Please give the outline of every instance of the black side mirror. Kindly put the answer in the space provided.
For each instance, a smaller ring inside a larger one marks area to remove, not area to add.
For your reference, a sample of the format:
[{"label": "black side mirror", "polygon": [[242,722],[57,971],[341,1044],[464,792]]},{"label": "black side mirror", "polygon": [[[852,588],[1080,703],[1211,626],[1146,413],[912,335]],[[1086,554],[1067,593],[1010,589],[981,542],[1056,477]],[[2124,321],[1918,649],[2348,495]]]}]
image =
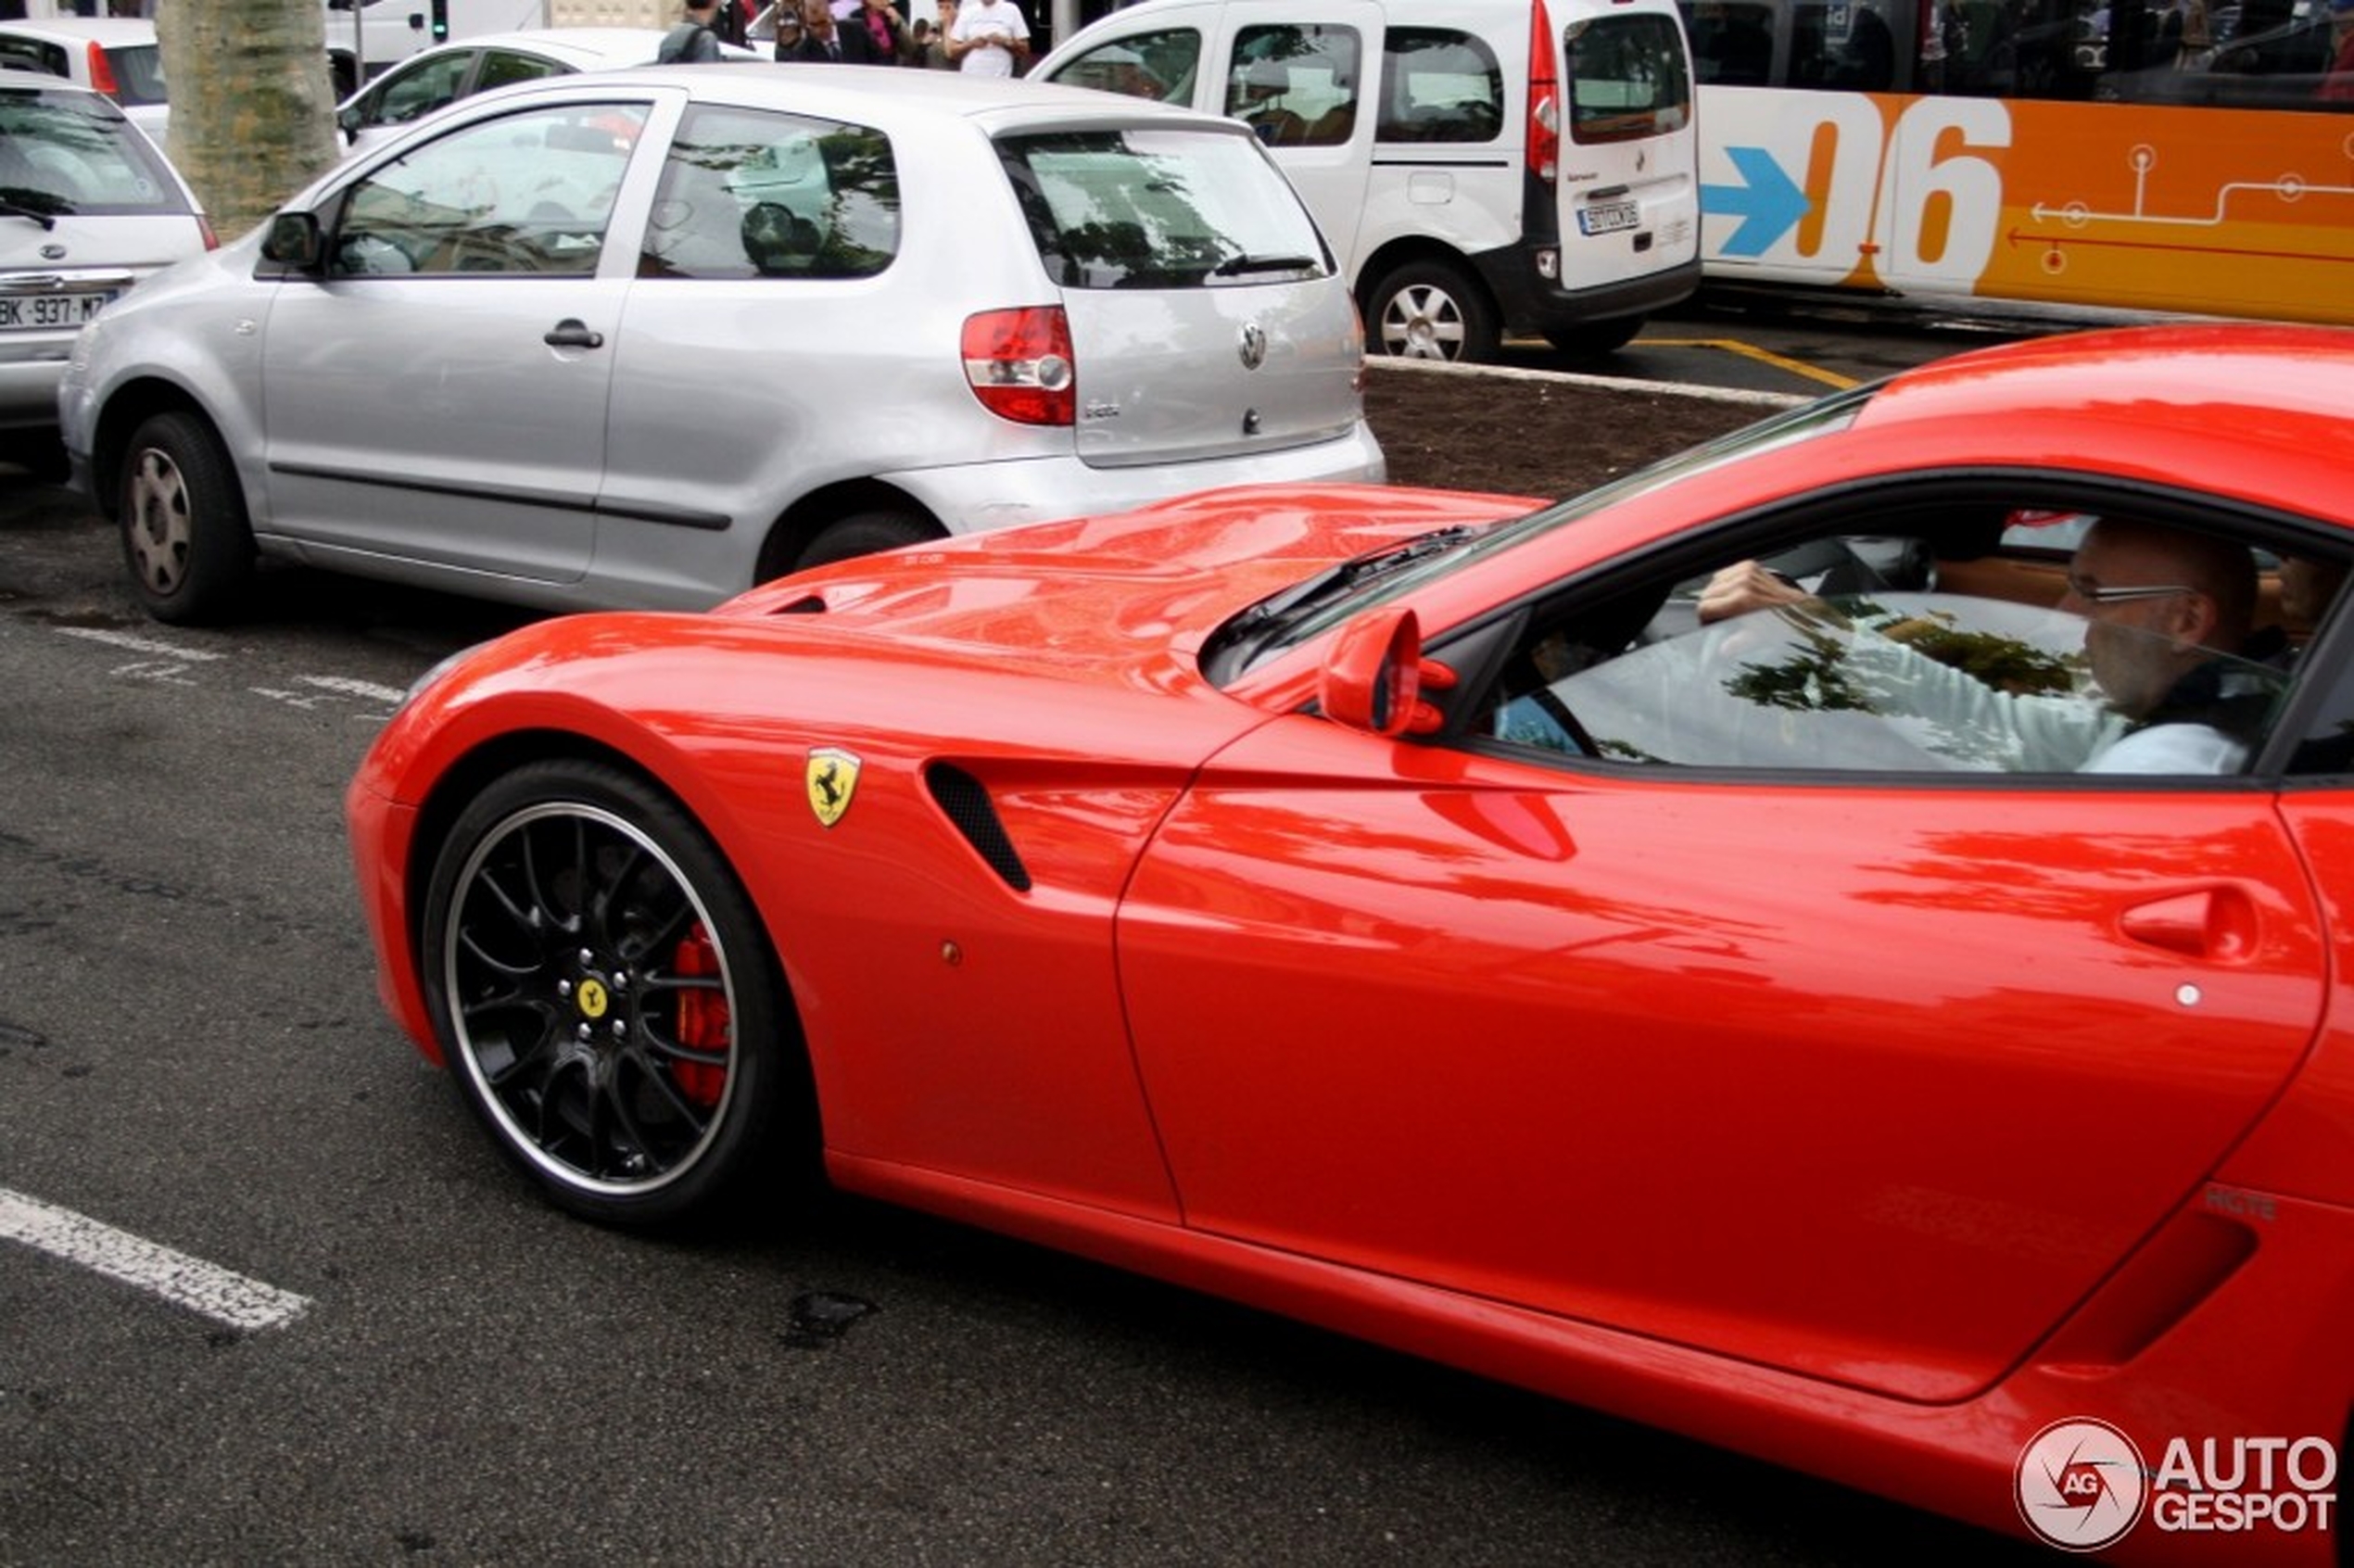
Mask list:
[{"label": "black side mirror", "polygon": [[271,218],[261,252],[264,259],[298,271],[314,272],[321,266],[324,252],[324,238],[316,215],[308,211],[283,211]]}]

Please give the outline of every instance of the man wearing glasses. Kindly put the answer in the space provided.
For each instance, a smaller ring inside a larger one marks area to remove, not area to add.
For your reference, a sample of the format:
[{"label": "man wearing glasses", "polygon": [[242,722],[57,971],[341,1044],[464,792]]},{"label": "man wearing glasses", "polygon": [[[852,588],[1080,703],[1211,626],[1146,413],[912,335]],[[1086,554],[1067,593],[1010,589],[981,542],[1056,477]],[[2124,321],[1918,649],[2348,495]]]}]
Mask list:
[{"label": "man wearing glasses", "polygon": [[2279,682],[2237,655],[2247,645],[2255,613],[2258,575],[2246,547],[2208,536],[2118,518],[2094,523],[2073,555],[2059,609],[2083,617],[2085,657],[2106,703],[2004,691],[1904,645],[1902,627],[1855,625],[1805,590],[1753,560],[1724,568],[1710,580],[1699,601],[1704,624],[1767,608],[1854,632],[1850,657],[1867,668],[1881,697],[1959,732],[1994,737],[2018,771],[2216,775],[2242,767],[2271,708]]}]

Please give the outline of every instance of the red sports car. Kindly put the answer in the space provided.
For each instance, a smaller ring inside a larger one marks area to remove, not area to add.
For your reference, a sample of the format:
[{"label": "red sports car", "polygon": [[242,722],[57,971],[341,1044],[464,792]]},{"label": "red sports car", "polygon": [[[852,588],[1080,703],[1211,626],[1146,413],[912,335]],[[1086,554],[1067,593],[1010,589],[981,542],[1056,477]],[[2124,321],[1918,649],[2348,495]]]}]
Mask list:
[{"label": "red sports car", "polygon": [[348,796],[355,853],[391,1012],[556,1202],[602,1221],[661,1223],[728,1196],[779,1204],[809,1175],[1233,1296],[2062,1546],[2187,1562],[2328,1561],[2354,1385],[2354,625],[2337,590],[2354,556],[2354,332],[2197,325],[2055,338],[1962,356],[1817,402],[1567,503],[1375,487],[1234,491],[844,563],[776,582],[712,613],[554,618],[469,653],[420,689],[372,752]]}]

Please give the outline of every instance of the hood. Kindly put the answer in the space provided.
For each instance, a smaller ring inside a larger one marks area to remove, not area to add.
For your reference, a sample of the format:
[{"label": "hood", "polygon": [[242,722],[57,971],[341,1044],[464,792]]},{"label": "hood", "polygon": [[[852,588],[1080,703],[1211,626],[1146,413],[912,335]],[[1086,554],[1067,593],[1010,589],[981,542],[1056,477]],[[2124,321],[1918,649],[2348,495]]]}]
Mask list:
[{"label": "hood", "polygon": [[1087,669],[1119,681],[1139,655],[1157,651],[1190,654],[1221,624],[1243,609],[1328,566],[1444,527],[1518,517],[1545,502],[1522,498],[1361,485],[1239,487],[1206,492],[1125,513],[1007,529],[867,557],[777,580],[713,611],[722,617],[808,617],[829,637],[880,638],[923,645],[936,656],[981,656],[1000,671],[1023,664],[1064,677]]}]

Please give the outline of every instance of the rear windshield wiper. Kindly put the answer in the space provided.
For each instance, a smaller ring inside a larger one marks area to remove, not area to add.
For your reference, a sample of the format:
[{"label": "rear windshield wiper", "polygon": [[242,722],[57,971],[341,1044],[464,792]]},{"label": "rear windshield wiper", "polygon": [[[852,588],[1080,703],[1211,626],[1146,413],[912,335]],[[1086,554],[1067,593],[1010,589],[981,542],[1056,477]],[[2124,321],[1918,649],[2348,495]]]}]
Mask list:
[{"label": "rear windshield wiper", "polygon": [[48,210],[28,204],[23,198],[40,194],[30,192],[0,191],[0,216],[23,218],[37,222],[44,231],[56,228],[56,212],[60,207],[53,197],[45,198],[53,204]]},{"label": "rear windshield wiper", "polygon": [[1212,277],[1234,277],[1254,272],[1311,271],[1319,265],[1317,258],[1301,255],[1256,257],[1244,253],[1231,257],[1221,262],[1212,270]]}]

